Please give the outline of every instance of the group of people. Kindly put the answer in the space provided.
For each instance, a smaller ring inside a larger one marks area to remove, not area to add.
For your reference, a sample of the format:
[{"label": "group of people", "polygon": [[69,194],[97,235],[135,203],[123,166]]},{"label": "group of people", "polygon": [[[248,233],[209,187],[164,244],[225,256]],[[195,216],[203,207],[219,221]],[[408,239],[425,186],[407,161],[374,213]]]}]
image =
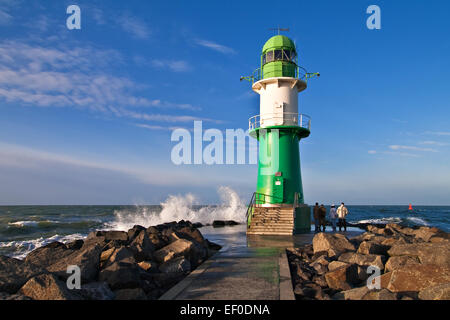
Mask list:
[{"label": "group of people", "polygon": [[[342,201],[340,206],[336,209],[336,207],[333,203],[329,212],[329,219],[334,233],[336,230],[336,224],[337,224],[341,232],[343,227],[345,232],[347,227],[346,222],[346,218],[349,212]],[[319,206],[317,201],[313,209],[313,214],[315,225],[315,232],[325,232],[326,225],[327,221],[326,219],[327,211],[323,204]]]}]

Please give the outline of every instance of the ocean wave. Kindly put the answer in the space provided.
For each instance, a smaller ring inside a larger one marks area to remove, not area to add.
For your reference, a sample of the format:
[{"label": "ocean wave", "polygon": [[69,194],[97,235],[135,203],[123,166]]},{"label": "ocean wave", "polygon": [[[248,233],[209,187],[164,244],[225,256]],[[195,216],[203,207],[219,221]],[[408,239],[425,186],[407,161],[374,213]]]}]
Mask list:
[{"label": "ocean wave", "polygon": [[384,224],[395,223],[399,223],[403,221],[402,218],[398,217],[387,217],[385,218],[379,218],[369,219],[354,221],[350,221],[351,223],[360,224]]},{"label": "ocean wave", "polygon": [[70,242],[76,240],[85,238],[86,234],[78,234],[64,235],[55,235],[51,237],[47,238],[40,237],[40,238],[28,240],[0,242],[0,252],[1,252],[11,257],[19,259],[23,259],[32,251],[40,247],[44,246],[48,244],[56,241],[64,243]]},{"label": "ocean wave", "polygon": [[407,217],[406,219],[414,223],[414,224],[426,226],[429,226],[429,223],[423,219],[418,217]]},{"label": "ocean wave", "polygon": [[183,196],[169,196],[167,200],[161,203],[162,210],[160,212],[152,210],[145,206],[141,207],[138,206],[133,209],[116,210],[114,213],[115,217],[113,221],[105,223],[104,229],[127,230],[131,228],[135,225],[141,225],[145,227],[151,226],[173,221],[188,220],[192,222],[199,222],[204,224],[211,223],[215,220],[234,220],[240,222],[245,222],[245,217],[246,207],[235,191],[228,187],[219,187],[218,192],[221,199],[221,204],[217,206],[209,206],[198,208],[193,208],[199,204],[197,198],[192,194],[187,194]]}]

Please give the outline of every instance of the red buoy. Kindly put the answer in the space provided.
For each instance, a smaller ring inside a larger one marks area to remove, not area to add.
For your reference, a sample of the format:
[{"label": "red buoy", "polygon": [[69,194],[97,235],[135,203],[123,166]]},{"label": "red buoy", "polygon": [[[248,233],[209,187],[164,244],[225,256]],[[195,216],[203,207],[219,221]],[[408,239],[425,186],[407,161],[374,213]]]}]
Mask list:
[{"label": "red buoy", "polygon": [[411,203],[409,205],[409,211],[412,211],[413,209]]}]

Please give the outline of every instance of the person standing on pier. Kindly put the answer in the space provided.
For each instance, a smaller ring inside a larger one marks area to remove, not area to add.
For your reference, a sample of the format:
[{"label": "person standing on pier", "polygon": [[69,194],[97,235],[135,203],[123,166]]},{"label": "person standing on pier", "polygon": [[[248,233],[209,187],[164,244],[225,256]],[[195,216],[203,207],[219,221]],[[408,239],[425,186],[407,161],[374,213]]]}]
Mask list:
[{"label": "person standing on pier", "polygon": [[[319,231],[321,231],[325,232],[326,226],[326,209],[322,203],[319,209],[319,219],[320,223],[319,227]],[[324,230],[321,230],[321,226],[322,228]]]},{"label": "person standing on pier", "polygon": [[336,209],[334,204],[332,204],[329,214],[329,216],[333,231],[334,233],[336,230],[336,226],[337,214]]},{"label": "person standing on pier", "polygon": [[315,232],[319,232],[320,224],[320,210],[319,205],[316,201],[316,203],[313,209],[313,215],[315,226]]},{"label": "person standing on pier", "polygon": [[346,217],[348,214],[348,209],[345,207],[343,201],[337,210],[337,214],[339,219],[338,225],[339,223],[339,230],[340,232],[342,227],[343,227],[345,232],[346,230]]}]

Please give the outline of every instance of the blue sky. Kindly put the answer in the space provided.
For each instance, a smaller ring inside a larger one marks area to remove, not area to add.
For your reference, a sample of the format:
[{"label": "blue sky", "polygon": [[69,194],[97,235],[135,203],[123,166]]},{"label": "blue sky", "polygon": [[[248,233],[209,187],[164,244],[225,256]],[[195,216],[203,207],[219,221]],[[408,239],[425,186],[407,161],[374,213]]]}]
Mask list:
[{"label": "blue sky", "polygon": [[[309,72],[320,72],[322,77],[309,80],[308,89],[299,96],[300,111],[312,117],[312,135],[301,142],[301,159],[305,201],[326,203],[344,201],[350,204],[450,204],[450,59],[449,1],[295,1],[283,4],[271,1],[44,1],[0,0],[0,204],[125,204],[160,203],[170,194],[194,193],[201,203],[217,203],[219,186],[231,186],[246,202],[256,187],[257,165],[173,165],[170,159],[172,130],[177,127],[192,129],[194,120],[202,120],[204,128],[247,129],[248,119],[259,112],[259,97],[251,91],[249,83],[239,81],[239,76],[251,74],[258,66],[260,51],[265,41],[274,34],[267,29],[278,26],[291,28],[286,34],[296,42],[300,62]],[[82,30],[67,30],[66,25],[66,7],[72,4],[81,6]],[[373,3],[381,7],[381,30],[367,30],[365,9]]]}]

